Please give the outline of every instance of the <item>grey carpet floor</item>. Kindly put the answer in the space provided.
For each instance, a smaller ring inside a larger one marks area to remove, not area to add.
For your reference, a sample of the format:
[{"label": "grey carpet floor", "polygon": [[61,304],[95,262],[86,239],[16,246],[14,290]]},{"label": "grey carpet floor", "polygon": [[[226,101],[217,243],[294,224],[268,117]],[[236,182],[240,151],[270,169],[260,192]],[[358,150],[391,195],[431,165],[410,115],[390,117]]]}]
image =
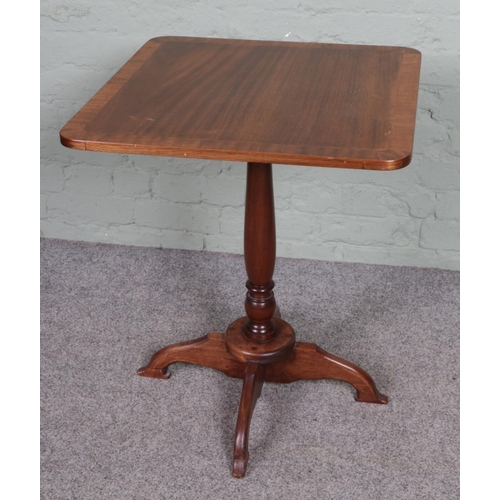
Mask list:
[{"label": "grey carpet floor", "polygon": [[336,381],[302,381],[286,385],[266,384],[255,409],[250,436],[250,459],[246,477],[239,481],[230,475],[234,431],[242,382],[209,369],[181,363],[172,366],[172,377],[167,381],[138,377],[135,372],[160,347],[215,331],[223,332],[229,323],[243,315],[245,271],[241,255],[80,243],[46,239],[41,240],[41,499],[92,499],[354,499],[458,499],[459,385],[459,273],[440,270],[286,259],[277,259],[275,292],[284,318],[294,326],[298,340],[314,342],[332,353],[357,364],[370,373],[389,401],[388,406],[356,403],[351,385]]}]

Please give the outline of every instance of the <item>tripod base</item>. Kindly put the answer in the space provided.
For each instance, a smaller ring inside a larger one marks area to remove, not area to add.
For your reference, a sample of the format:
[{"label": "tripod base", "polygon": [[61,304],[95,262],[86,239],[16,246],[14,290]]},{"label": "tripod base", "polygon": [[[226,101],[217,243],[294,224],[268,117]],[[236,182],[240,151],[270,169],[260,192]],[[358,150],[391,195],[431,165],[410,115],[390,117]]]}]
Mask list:
[{"label": "tripod base", "polygon": [[[237,421],[234,450],[233,475],[238,478],[244,477],[248,461],[248,442],[251,419],[264,382],[281,383],[289,383],[300,380],[332,379],[345,381],[355,388],[357,401],[371,403],[384,404],[388,403],[388,398],[380,393],[370,375],[356,365],[328,353],[312,343],[299,342],[295,343],[293,329],[280,318],[274,317],[278,330],[276,340],[269,343],[253,343],[244,336],[243,329],[246,318],[242,318],[229,326],[227,334],[210,333],[201,338],[168,346],[154,354],[147,366],[139,369],[138,374],[147,377],[165,379],[169,378],[168,368],[173,363],[184,362],[216,369],[231,377],[244,379],[243,387]],[[266,350],[272,354],[266,356]]]}]

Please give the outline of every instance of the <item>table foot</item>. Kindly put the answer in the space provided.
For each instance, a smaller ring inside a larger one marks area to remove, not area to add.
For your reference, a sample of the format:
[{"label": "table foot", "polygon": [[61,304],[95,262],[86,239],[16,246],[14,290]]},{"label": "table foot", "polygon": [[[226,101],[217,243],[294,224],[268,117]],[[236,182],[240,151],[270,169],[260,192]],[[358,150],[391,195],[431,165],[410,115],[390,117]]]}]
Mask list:
[{"label": "table foot", "polygon": [[171,345],[164,348],[155,353],[150,360],[147,366],[140,368],[137,373],[142,376],[163,379],[168,379],[170,375],[167,370],[172,363],[179,362],[189,363],[216,369],[233,378],[244,378],[245,375],[246,363],[237,360],[227,351],[225,343],[225,335],[220,333],[210,333],[200,338]]},{"label": "table foot", "polygon": [[357,390],[356,400],[360,402],[387,404],[388,398],[380,393],[370,375],[359,367],[347,361],[328,353],[313,343],[299,342],[295,344],[294,352],[285,360],[269,365],[265,374],[266,382],[289,383],[300,380],[331,379],[341,380],[349,383]]},{"label": "table foot", "polygon": [[236,427],[234,447],[234,455],[232,475],[237,478],[242,478],[245,474],[249,457],[248,448],[249,435],[251,420],[257,400],[260,396],[264,380],[266,366],[258,363],[249,362],[246,368]]}]

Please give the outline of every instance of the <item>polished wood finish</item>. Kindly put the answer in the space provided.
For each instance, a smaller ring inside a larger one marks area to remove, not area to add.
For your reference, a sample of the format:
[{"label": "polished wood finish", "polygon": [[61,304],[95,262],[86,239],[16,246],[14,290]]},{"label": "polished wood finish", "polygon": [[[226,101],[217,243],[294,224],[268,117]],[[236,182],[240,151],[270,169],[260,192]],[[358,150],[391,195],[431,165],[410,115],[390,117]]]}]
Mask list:
[{"label": "polished wood finish", "polygon": [[279,318],[275,317],[274,321],[277,327],[277,331],[275,337],[265,342],[258,342],[249,340],[245,334],[244,326],[247,321],[247,318],[241,318],[230,325],[227,330],[225,338],[226,342],[226,347],[229,353],[241,361],[252,361],[264,364],[274,363],[288,357],[293,351],[295,344],[295,334],[293,328],[286,322]]},{"label": "polished wood finish", "polygon": [[276,315],[276,305],[272,289],[274,285],[272,281],[275,261],[276,244],[275,221],[271,165],[248,163],[245,221],[244,255],[248,278],[245,306],[247,317],[243,317],[230,324],[225,334],[211,333],[204,337],[163,348],[152,357],[148,365],[138,371],[139,375],[155,378],[168,378],[167,367],[175,362],[186,362],[216,369],[234,378],[244,378],[242,394],[236,429],[233,468],[233,476],[239,478],[244,477],[248,461],[248,441],[251,418],[264,381],[279,383],[290,383],[298,380],[335,379],[350,383],[356,390],[356,401],[386,405],[388,398],[380,393],[370,375],[356,365],[328,353],[314,344],[301,342],[296,343],[293,328],[285,321]]},{"label": "polished wood finish", "polygon": [[272,164],[247,163],[247,172],[244,239],[244,256],[248,279],[245,306],[247,317],[241,318],[230,325],[226,333],[226,345],[229,352],[239,360],[264,364],[273,363],[284,359],[292,353],[295,342],[295,335],[292,327],[276,315],[276,303],[273,290],[274,286],[273,275],[276,257],[276,237],[272,169]]},{"label": "polished wood finish", "polygon": [[211,333],[201,338],[165,347],[152,356],[148,365],[137,371],[141,376],[162,379],[169,378],[168,367],[174,362],[185,362],[216,369],[231,377],[244,379],[235,437],[233,476],[243,477],[247,468],[249,430],[253,412],[264,382],[289,383],[298,380],[335,379],[347,382],[355,388],[358,402],[387,404],[387,397],[379,393],[373,379],[361,368],[326,352],[314,344],[295,341],[294,329],[282,318],[273,293],[273,275],[276,252],[276,239],[272,173],[272,163],[382,170],[394,170],[408,165],[411,159],[419,78],[420,53],[410,48],[170,37],[159,37],[148,41],[61,130],[60,139],[65,146],[82,150],[242,161],[248,162],[244,242],[245,263],[248,277],[245,305],[246,316],[232,322],[225,334]]},{"label": "polished wood finish", "polygon": [[246,363],[238,360],[227,351],[225,343],[225,336],[220,333],[210,333],[200,338],[172,345],[164,348],[155,353],[150,360],[147,366],[143,367],[138,370],[138,374],[145,377],[164,379],[170,378],[168,368],[172,363],[179,362],[194,364],[219,370],[229,376],[235,378],[242,378],[245,371]]},{"label": "polished wood finish", "polygon": [[159,37],[148,41],[75,116],[60,132],[62,144],[72,148],[96,151],[313,166],[390,170],[406,166],[411,161],[421,56],[417,50],[402,47],[190,38],[186,37]]},{"label": "polished wood finish", "polygon": [[246,369],[237,421],[235,434],[233,466],[232,475],[237,478],[242,478],[245,474],[249,457],[248,448],[249,435],[251,420],[257,400],[260,396],[264,381],[264,377],[266,366],[258,363],[249,362]]},{"label": "polished wood finish", "polygon": [[270,341],[276,334],[277,330],[273,318],[276,306],[273,290],[274,286],[273,277],[276,255],[276,239],[272,168],[272,164],[247,163],[247,174],[244,237],[244,253],[245,263],[248,279],[246,286],[248,290],[245,303],[245,308],[248,318],[245,324],[244,331],[247,338],[255,342]]},{"label": "polished wood finish", "polygon": [[300,380],[334,379],[349,382],[356,390],[356,401],[383,404],[388,402],[388,397],[380,394],[371,376],[359,367],[349,362],[330,354],[312,343],[297,342],[292,355],[283,361],[270,365],[266,371],[265,381],[277,383],[289,383]]},{"label": "polished wood finish", "polygon": [[[334,379],[344,381],[352,385],[356,391],[356,400],[360,402],[383,404],[388,403],[388,398],[379,392],[372,378],[361,368],[349,362],[328,353],[314,344],[302,342],[294,343],[293,350],[280,361],[268,363],[268,359],[258,362],[252,360],[235,358],[227,349],[227,334],[211,333],[198,339],[168,346],[157,352],[146,367],[139,369],[138,374],[146,377],[168,379],[167,367],[176,362],[184,362],[217,369],[230,377],[244,379],[235,435],[233,475],[238,478],[244,477],[248,461],[248,444],[250,424],[254,408],[264,382],[277,383],[290,383],[300,380]],[[257,344],[262,354],[266,355],[266,343]],[[275,317],[279,328],[282,322]],[[237,331],[241,336],[241,327]]]},{"label": "polished wood finish", "polygon": [[[356,401],[363,402],[386,404],[388,400],[386,396],[380,394],[372,378],[361,368],[349,362],[328,353],[313,343],[296,342],[291,353],[282,360],[271,364],[259,363],[268,367],[265,373],[265,381],[272,383],[290,383],[301,380],[333,379],[348,382],[356,389]],[[164,379],[169,379],[170,375],[167,370],[170,365],[177,362],[183,362],[216,369],[231,377],[240,379],[244,378],[247,365],[253,360],[235,358],[226,348],[226,335],[221,333],[210,333],[198,339],[171,345],[160,350],[151,359],[148,365],[138,370],[138,374],[145,377]],[[260,346],[264,353],[266,346]]]}]

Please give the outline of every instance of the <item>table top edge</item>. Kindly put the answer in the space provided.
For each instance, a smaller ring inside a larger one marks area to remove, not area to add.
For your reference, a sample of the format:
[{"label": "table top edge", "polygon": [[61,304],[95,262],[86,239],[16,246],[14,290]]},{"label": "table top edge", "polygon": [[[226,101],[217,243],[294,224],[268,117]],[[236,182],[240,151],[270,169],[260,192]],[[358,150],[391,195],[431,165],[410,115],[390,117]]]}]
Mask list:
[{"label": "table top edge", "polygon": [[63,146],[72,149],[86,151],[171,157],[190,159],[198,159],[242,162],[246,163],[253,162],[302,166],[336,168],[362,169],[371,170],[398,170],[408,165],[411,161],[413,151],[385,151],[386,158],[346,158],[330,156],[321,156],[289,153],[246,151],[229,149],[219,150],[215,149],[170,147],[137,144],[103,143],[92,141],[76,140],[64,135],[64,126],[60,133],[60,141]]},{"label": "table top edge", "polygon": [[345,48],[351,48],[355,50],[362,48],[369,50],[376,49],[393,50],[397,49],[403,52],[420,56],[422,55],[420,51],[411,47],[386,45],[360,44],[335,43],[329,42],[307,42],[288,40],[276,40],[250,39],[230,38],[208,37],[174,36],[167,35],[154,37],[148,40],[143,46],[152,43],[161,43],[166,41],[212,43],[235,43],[245,45],[259,44],[274,45],[284,45],[282,46],[294,45],[302,47],[313,46],[337,46]]}]

